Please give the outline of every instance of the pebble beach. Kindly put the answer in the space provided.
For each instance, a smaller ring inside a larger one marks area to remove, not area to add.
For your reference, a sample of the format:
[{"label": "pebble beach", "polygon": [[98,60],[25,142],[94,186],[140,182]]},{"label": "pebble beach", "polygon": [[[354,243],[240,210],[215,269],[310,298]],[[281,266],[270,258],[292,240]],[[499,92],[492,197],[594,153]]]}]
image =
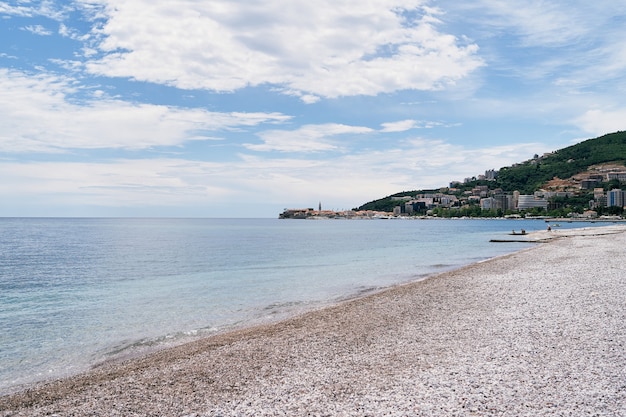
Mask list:
[{"label": "pebble beach", "polygon": [[393,416],[626,416],[626,227],[611,227],[533,232],[528,239],[538,242],[533,248],[482,262],[274,323],[222,334],[126,361],[104,364],[85,374],[41,384],[0,399],[0,416]]}]

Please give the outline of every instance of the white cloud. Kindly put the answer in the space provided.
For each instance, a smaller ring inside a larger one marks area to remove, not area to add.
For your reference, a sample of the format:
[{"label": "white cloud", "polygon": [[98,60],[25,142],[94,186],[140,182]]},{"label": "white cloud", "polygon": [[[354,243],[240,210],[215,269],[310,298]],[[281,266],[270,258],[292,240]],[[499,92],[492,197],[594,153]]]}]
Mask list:
[{"label": "white cloud", "polygon": [[105,163],[35,162],[5,162],[0,164],[0,194],[14,202],[27,199],[40,198],[48,204],[69,207],[80,205],[119,207],[179,206],[219,204],[224,207],[224,215],[230,214],[230,208],[247,201],[260,202],[278,207],[276,213],[270,212],[262,215],[273,216],[284,207],[321,199],[337,208],[351,208],[371,200],[404,190],[435,188],[446,185],[451,181],[483,173],[485,169],[496,168],[526,159],[534,154],[549,151],[544,144],[530,143],[479,149],[472,149],[437,140],[415,138],[389,150],[369,151],[356,154],[340,154],[330,159],[267,158],[241,154],[238,160],[221,163],[175,159],[114,160]]},{"label": "white cloud", "polygon": [[308,104],[312,104],[320,101],[321,97],[311,94],[305,94],[300,91],[298,91],[287,89],[283,89],[277,88],[272,91],[300,98],[304,103]]},{"label": "white cloud", "polygon": [[44,197],[52,205],[60,204],[67,206],[79,204],[109,206],[180,205],[189,202],[200,201],[210,198],[215,198],[232,193],[229,190],[205,183],[202,179],[205,174],[209,175],[214,171],[211,163],[205,162],[197,163],[180,160],[157,159],[121,160],[104,163],[37,162],[23,163],[0,163],[0,173],[11,182],[0,185],[0,189],[4,195],[10,195],[17,199],[26,196]]},{"label": "white cloud", "polygon": [[626,131],[626,108],[620,108],[622,109],[606,110],[595,109],[587,111],[582,115],[573,122],[586,132],[592,135],[598,136],[618,131]]},{"label": "white cloud", "polygon": [[0,14],[11,16],[29,17],[38,16],[44,16],[54,20],[61,20],[67,11],[71,9],[71,5],[57,5],[54,1],[48,0],[43,0],[32,3],[29,1],[18,1],[19,4],[15,5],[10,5],[5,2],[0,2]]},{"label": "white cloud", "polygon": [[[555,91],[547,92],[546,97],[566,91],[586,92],[609,88],[620,81],[626,68],[626,51],[623,40],[626,35],[626,3],[609,0],[588,1],[582,0],[558,1],[530,0],[523,3],[497,0],[480,0],[469,2],[443,0],[438,4],[452,13],[449,19],[453,25],[459,25],[461,31],[474,37],[489,64],[487,71],[498,80],[504,73],[510,79],[514,77],[527,83],[532,83],[532,90],[555,87]],[[484,79],[485,83],[492,84],[490,80]]]},{"label": "white cloud", "polygon": [[32,33],[36,35],[44,36],[48,36],[52,35],[52,32],[46,29],[41,25],[30,25],[25,27],[21,29]]},{"label": "white cloud", "polygon": [[594,90],[607,89],[612,93],[620,90],[622,94],[626,93],[626,86],[623,82],[623,76],[626,71],[626,46],[622,40],[626,33],[624,29],[611,28],[606,30],[610,35],[597,47],[585,53],[578,54],[572,58],[571,65],[574,69],[566,80],[570,82],[571,86],[576,88]]},{"label": "white cloud", "polygon": [[343,125],[341,124],[330,123],[319,125],[306,125],[302,126],[296,130],[271,130],[262,132],[257,135],[263,139],[263,144],[245,144],[244,146],[250,150],[261,151],[300,152],[315,152],[337,150],[342,147],[331,139],[336,136],[350,134],[359,135],[372,132],[372,129],[365,127]]},{"label": "white cloud", "polygon": [[0,69],[0,144],[4,152],[56,152],[73,148],[84,148],[88,149],[105,148],[143,149],[155,146],[170,146],[179,145],[189,140],[212,139],[215,132],[259,125],[265,123],[278,123],[286,121],[291,117],[278,113],[211,112],[200,109],[186,109],[160,105],[131,103],[104,97],[96,89],[93,100],[80,105],[68,100],[68,96],[77,91],[71,80],[48,75],[31,76],[18,72]]},{"label": "white cloud", "polygon": [[392,183],[397,183],[399,188],[409,189],[432,188],[446,186],[451,180],[461,180],[468,176],[482,174],[486,169],[497,168],[528,159],[535,153],[547,152],[546,145],[537,143],[521,143],[512,145],[496,146],[485,148],[472,148],[454,144],[441,140],[424,139],[420,137],[406,140],[395,148],[346,156],[347,166],[351,166],[362,175],[367,171]]},{"label": "white cloud", "polygon": [[399,121],[395,122],[383,123],[382,126],[381,132],[386,133],[407,131],[417,127],[417,121],[408,119],[408,120]]},{"label": "white cloud", "polygon": [[116,77],[124,77],[166,84],[186,89],[207,89],[217,91],[231,91],[245,87],[266,84],[282,87],[287,94],[295,92],[307,103],[315,102],[319,97],[332,98],[357,95],[373,95],[407,89],[426,90],[440,89],[464,77],[483,64],[476,55],[477,45],[465,45],[453,36],[438,32],[433,10],[426,7],[426,0],[344,0],[296,1],[290,0],[250,1],[243,3],[221,0],[202,2],[187,0],[168,2],[107,0],[106,5],[107,22],[94,33],[102,37],[99,46],[105,57],[86,63],[89,72]]},{"label": "white cloud", "polygon": [[32,16],[32,8],[25,6],[18,6],[10,5],[4,2],[0,2],[0,14],[6,15],[19,16]]},{"label": "white cloud", "polygon": [[477,0],[479,1],[461,3],[455,2],[450,7],[455,9],[460,16],[465,16],[471,23],[480,25],[483,30],[491,29],[491,36],[498,36],[505,33],[519,36],[519,46],[535,46],[558,47],[579,43],[585,43],[589,41],[589,37],[596,38],[598,35],[597,28],[604,24],[608,24],[607,28],[611,31],[609,22],[617,16],[626,14],[626,4],[609,0],[599,0],[592,2],[584,0],[553,1],[535,0],[524,1],[523,5],[516,2],[505,2],[497,0]]},{"label": "white cloud", "polygon": [[304,94],[300,96],[301,100],[307,104],[312,104],[318,102],[320,99],[320,97],[314,95],[308,94]]},{"label": "white cloud", "polygon": [[89,41],[90,35],[86,34],[82,34],[77,30],[73,28],[69,27],[63,23],[60,23],[58,31],[59,35],[78,41]]}]

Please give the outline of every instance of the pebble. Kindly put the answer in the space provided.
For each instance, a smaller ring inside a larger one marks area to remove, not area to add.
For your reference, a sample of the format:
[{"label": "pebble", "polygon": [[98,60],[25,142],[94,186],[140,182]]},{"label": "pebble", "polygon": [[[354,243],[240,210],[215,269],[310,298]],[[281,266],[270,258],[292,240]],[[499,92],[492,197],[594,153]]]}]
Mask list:
[{"label": "pebble", "polygon": [[32,387],[27,391],[0,398],[0,416],[163,416],[196,417],[268,416],[626,416],[626,241],[624,228],[611,227],[604,236],[597,227],[593,233],[563,235],[539,246],[374,294],[277,323],[229,333],[152,354],[145,357],[98,368],[86,374]]}]

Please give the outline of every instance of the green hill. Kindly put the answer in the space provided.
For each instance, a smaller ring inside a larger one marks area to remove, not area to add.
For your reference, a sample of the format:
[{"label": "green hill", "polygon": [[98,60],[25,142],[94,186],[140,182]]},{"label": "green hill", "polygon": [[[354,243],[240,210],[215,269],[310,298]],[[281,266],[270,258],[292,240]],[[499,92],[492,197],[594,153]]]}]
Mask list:
[{"label": "green hill", "polygon": [[[555,178],[566,179],[586,171],[593,165],[608,163],[614,163],[620,165],[626,165],[626,130],[583,141],[579,143],[542,156],[537,155],[532,159],[507,167],[500,168],[497,179],[493,181],[473,181],[459,185],[457,194],[461,195],[465,191],[470,190],[478,185],[486,185],[491,190],[498,188],[510,193],[516,190],[523,194],[531,194],[545,186],[547,182]],[[362,205],[356,210],[364,210],[393,211],[393,208],[399,204],[393,197],[415,195],[419,193],[438,192],[438,190],[416,190],[400,192]]]},{"label": "green hill", "polygon": [[518,190],[523,194],[530,194],[541,188],[546,182],[556,177],[565,179],[588,170],[590,166],[604,163],[615,162],[623,165],[626,161],[626,132],[617,132],[593,139],[590,139],[569,147],[557,151],[551,154],[521,163],[511,167],[500,168],[496,184],[504,190]]}]

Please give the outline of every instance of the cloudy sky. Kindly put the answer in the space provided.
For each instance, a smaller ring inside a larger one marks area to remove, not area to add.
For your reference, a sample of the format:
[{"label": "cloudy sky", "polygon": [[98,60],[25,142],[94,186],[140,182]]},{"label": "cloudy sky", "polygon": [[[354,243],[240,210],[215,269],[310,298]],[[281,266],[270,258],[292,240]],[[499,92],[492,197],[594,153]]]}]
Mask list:
[{"label": "cloudy sky", "polygon": [[347,209],[400,191],[438,187],[587,139],[626,128],[626,2],[610,0],[510,0],[439,1],[421,0],[87,0],[41,1],[0,1],[0,216],[142,216],[275,217],[286,207],[315,207],[320,200],[327,209]]}]

